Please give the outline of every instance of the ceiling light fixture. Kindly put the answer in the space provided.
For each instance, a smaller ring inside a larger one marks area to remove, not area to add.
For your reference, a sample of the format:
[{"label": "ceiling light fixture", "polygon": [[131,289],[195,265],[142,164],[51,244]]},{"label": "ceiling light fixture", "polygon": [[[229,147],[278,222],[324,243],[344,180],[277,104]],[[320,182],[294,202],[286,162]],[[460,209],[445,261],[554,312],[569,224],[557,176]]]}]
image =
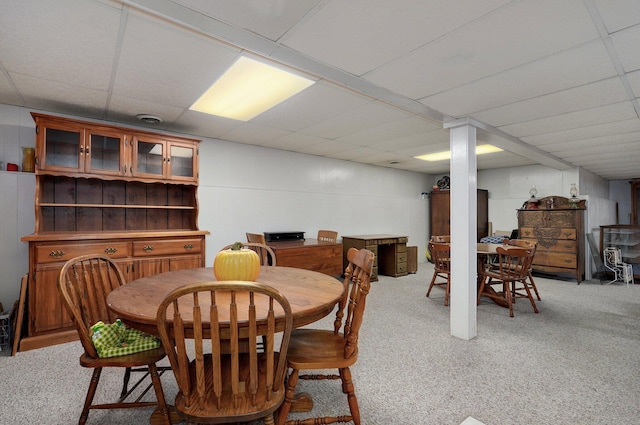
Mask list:
[{"label": "ceiling light fixture", "polygon": [[[451,151],[442,151],[437,153],[415,156],[414,158],[432,162],[438,161],[449,160],[451,157]],[[480,155],[485,154],[494,153],[503,151],[503,149],[494,146],[492,145],[486,144],[476,146],[476,155]]]},{"label": "ceiling light fixture", "polygon": [[314,81],[277,67],[245,57],[241,57],[188,109],[209,114],[238,120],[247,121],[298,93],[313,84]]},{"label": "ceiling light fixture", "polygon": [[152,124],[157,124],[163,121],[160,117],[154,115],[146,114],[139,114],[135,117],[139,120],[145,123]]}]

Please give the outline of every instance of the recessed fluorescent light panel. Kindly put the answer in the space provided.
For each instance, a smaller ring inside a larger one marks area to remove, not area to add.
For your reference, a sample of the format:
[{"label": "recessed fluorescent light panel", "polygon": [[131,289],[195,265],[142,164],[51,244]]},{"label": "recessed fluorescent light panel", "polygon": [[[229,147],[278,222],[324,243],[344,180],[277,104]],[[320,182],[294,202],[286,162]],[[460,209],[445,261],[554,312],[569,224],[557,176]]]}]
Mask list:
[{"label": "recessed fluorescent light panel", "polygon": [[298,93],[313,84],[314,81],[276,67],[245,57],[241,57],[189,108],[192,110],[238,120],[247,121]]},{"label": "recessed fluorescent light panel", "polygon": [[[451,158],[451,151],[444,151],[436,153],[417,156],[415,158],[431,162],[447,160]],[[487,144],[485,145],[480,145],[476,146],[476,155],[488,154],[503,151],[503,149],[496,147],[492,145]]]}]

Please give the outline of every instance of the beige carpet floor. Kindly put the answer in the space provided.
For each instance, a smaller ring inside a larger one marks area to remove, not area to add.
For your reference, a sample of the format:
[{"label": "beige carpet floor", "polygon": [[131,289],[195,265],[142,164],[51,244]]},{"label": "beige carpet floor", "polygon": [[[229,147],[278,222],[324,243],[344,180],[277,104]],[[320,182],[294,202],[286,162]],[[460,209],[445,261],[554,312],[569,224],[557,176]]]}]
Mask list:
[{"label": "beige carpet floor", "polygon": [[[352,371],[364,425],[419,424],[457,425],[474,419],[488,425],[640,425],[640,284],[629,288],[622,284],[601,285],[597,279],[577,285],[575,281],[543,278],[536,279],[543,300],[538,303],[540,314],[534,314],[529,304],[521,299],[516,305],[514,318],[509,318],[507,310],[486,299],[478,306],[478,337],[468,342],[449,336],[449,309],[443,305],[443,291],[435,288],[431,298],[425,298],[426,286],[433,270],[431,264],[420,264],[418,273],[400,278],[383,277],[372,285],[361,335],[360,358]],[[0,352],[0,424],[76,424],[91,373],[78,365],[79,343],[70,343],[7,356]],[[300,382],[300,389],[313,394],[317,412],[336,414],[346,411],[346,400],[335,382]],[[90,414],[88,424],[148,424],[150,409],[133,411],[95,411]],[[105,371],[97,397],[105,399],[119,389],[121,372]],[[168,400],[172,400],[177,390],[172,374],[164,374],[163,383]],[[327,317],[313,326],[330,328],[333,317]]]}]

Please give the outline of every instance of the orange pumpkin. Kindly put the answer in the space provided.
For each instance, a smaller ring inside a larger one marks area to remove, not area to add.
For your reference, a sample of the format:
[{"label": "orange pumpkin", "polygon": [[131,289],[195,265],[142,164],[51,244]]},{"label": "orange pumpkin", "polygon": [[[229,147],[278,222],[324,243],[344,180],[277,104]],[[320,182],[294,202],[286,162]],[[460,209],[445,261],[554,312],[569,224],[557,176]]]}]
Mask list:
[{"label": "orange pumpkin", "polygon": [[256,281],[260,273],[260,259],[257,253],[251,249],[242,248],[243,244],[237,241],[232,248],[220,251],[216,256],[214,260],[213,270],[215,276],[218,281],[229,280]]}]

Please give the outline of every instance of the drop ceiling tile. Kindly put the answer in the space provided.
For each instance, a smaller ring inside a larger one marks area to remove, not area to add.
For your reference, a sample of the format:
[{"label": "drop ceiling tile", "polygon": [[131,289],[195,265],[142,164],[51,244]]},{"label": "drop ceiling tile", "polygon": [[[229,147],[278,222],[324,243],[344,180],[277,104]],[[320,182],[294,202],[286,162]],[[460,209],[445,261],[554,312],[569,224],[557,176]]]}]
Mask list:
[{"label": "drop ceiling tile", "polygon": [[521,139],[525,142],[539,147],[543,146],[547,149],[553,152],[552,147],[547,146],[567,141],[588,139],[594,137],[612,135],[640,131],[640,119],[637,118],[628,120],[589,126],[585,127],[526,137]]},{"label": "drop ceiling tile", "polygon": [[305,128],[300,129],[300,132],[309,135],[331,139],[365,130],[368,128],[410,116],[410,114],[393,107],[384,104],[378,101],[370,101],[351,109]]},{"label": "drop ceiling tile", "polygon": [[266,126],[260,125],[250,122],[245,122],[228,132],[220,135],[221,139],[229,141],[257,145],[262,145],[272,140],[283,137],[289,133],[288,131]]},{"label": "drop ceiling tile", "polygon": [[243,125],[241,121],[224,118],[187,110],[175,121],[168,125],[168,130],[195,135],[200,137],[217,138],[231,131],[238,126]]},{"label": "drop ceiling tile", "polygon": [[313,145],[309,145],[305,147],[304,152],[310,154],[331,157],[333,157],[336,153],[351,150],[358,148],[357,146],[335,141],[335,140],[322,139],[318,138]]},{"label": "drop ceiling tile", "polygon": [[501,130],[516,137],[523,137],[551,133],[564,130],[583,127],[593,125],[635,118],[636,114],[631,102],[620,102],[613,104],[566,113],[520,123],[500,127]]},{"label": "drop ceiling tile", "polygon": [[[46,79],[53,82],[71,84],[89,89],[106,91],[109,84],[118,32],[120,16],[120,10],[97,2],[82,2],[67,0],[44,2],[33,0],[24,0],[3,6],[0,15],[0,38],[3,44],[12,48],[2,48],[1,54],[3,66],[10,72]],[[98,19],[101,25],[95,25]]]},{"label": "drop ceiling tile", "polygon": [[627,75],[628,80],[634,93],[636,98],[640,98],[640,71],[636,71],[628,74]]},{"label": "drop ceiling tile", "polygon": [[508,2],[504,0],[497,0],[480,2],[469,0],[452,2],[447,0],[433,0],[426,2],[419,0],[407,0],[400,3],[387,0],[353,0],[346,2],[334,1],[325,3],[312,15],[307,17],[281,39],[282,43],[289,47],[321,61],[345,70],[355,75],[361,75],[449,32],[462,25],[490,12]]},{"label": "drop ceiling tile", "polygon": [[640,3],[636,0],[594,0],[596,6],[609,34],[613,33],[640,23]]},{"label": "drop ceiling tile", "polygon": [[151,126],[163,128],[178,119],[183,112],[184,109],[136,98],[114,94],[111,97],[109,104],[109,111],[107,115],[108,118],[117,121],[130,122],[139,125],[145,125],[135,117],[139,114],[148,114],[160,117],[164,122]]},{"label": "drop ceiling tile", "polygon": [[122,44],[121,54],[113,87],[113,93],[131,97],[144,98],[150,101],[183,108],[190,107],[201,95],[238,57],[240,50],[231,48],[161,20],[132,11],[129,14]]},{"label": "drop ceiling tile", "polygon": [[556,115],[620,102],[628,99],[621,81],[616,77],[578,87],[491,109],[474,114],[473,118],[497,127],[549,117]]},{"label": "drop ceiling tile", "polygon": [[377,150],[365,147],[357,147],[357,148],[336,153],[333,157],[337,159],[349,160],[359,162],[359,158],[366,156],[376,154]]},{"label": "drop ceiling tile", "polygon": [[252,119],[253,123],[281,128],[292,131],[297,131],[329,118],[336,116],[365,103],[369,102],[368,98],[340,89],[332,84],[320,81],[281,103]]},{"label": "drop ceiling tile", "polygon": [[635,26],[611,35],[611,40],[619,57],[625,72],[630,72],[640,70],[640,54],[638,54],[638,47],[640,44],[640,25]]},{"label": "drop ceiling tile", "polygon": [[248,30],[272,40],[277,40],[320,2],[319,0],[281,0],[268,2],[263,0],[217,0],[213,3],[209,0],[173,0],[174,2],[196,10],[206,15]]},{"label": "drop ceiling tile", "polygon": [[598,38],[598,33],[582,0],[573,0],[558,2],[554,0],[527,0],[513,2],[424,46],[401,58],[379,68],[365,76],[367,80],[414,99],[419,99],[544,57]]},{"label": "drop ceiling tile", "polygon": [[579,154],[603,148],[605,149],[609,146],[625,145],[637,143],[640,139],[640,132],[629,131],[628,133],[615,134],[593,135],[595,136],[576,140],[558,141],[541,144],[540,147],[554,154],[563,155],[570,152]]},{"label": "drop ceiling tile", "polygon": [[336,139],[336,140],[361,146],[371,146],[375,144],[383,143],[386,141],[412,135],[418,133],[433,131],[434,126],[433,123],[417,116],[412,116],[398,120],[381,125],[375,126],[359,132]]},{"label": "drop ceiling tile", "polygon": [[26,75],[17,74],[13,76],[13,81],[26,103],[27,107],[34,108],[46,111],[54,111],[67,114],[75,114],[82,117],[100,119],[104,119],[104,113],[107,100],[107,92],[93,89],[80,87],[64,83],[57,82],[36,78]]},{"label": "drop ceiling tile", "polygon": [[2,102],[7,104],[19,106],[26,106],[23,99],[13,85],[10,80],[7,74],[0,69],[0,99],[2,99]]},{"label": "drop ceiling tile", "polygon": [[313,148],[318,143],[318,139],[314,137],[303,135],[299,133],[293,133],[293,132],[284,136],[268,141],[262,145],[266,147],[302,153],[309,149]]},{"label": "drop ceiling tile", "polygon": [[425,105],[449,115],[458,117],[472,115],[476,112],[520,101],[582,85],[618,75],[609,59],[609,55],[602,41],[596,40],[571,49],[566,50],[541,59],[440,93],[420,100]]}]

